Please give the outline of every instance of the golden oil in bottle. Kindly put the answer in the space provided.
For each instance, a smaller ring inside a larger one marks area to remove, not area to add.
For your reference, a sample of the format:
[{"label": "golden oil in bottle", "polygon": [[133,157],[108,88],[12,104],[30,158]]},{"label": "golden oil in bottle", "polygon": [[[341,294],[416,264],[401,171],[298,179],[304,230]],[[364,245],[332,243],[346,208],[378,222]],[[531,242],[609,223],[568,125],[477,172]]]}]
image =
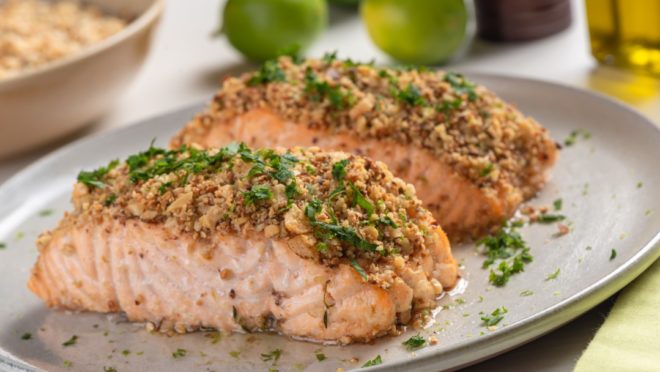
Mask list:
[{"label": "golden oil in bottle", "polygon": [[628,68],[635,70],[648,72],[656,76],[660,76],[660,0],[586,0],[586,6],[592,54],[600,63]]}]

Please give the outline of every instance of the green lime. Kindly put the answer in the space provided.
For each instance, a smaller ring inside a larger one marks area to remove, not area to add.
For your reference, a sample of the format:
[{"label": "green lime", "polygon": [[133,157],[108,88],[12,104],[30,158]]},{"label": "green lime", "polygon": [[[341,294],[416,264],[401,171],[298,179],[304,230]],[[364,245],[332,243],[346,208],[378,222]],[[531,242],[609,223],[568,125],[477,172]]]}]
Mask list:
[{"label": "green lime", "polygon": [[250,59],[263,61],[277,56],[281,51],[299,47],[301,51],[308,47],[326,26],[328,21],[327,5],[325,0],[228,0],[225,6],[223,14],[223,30],[232,45],[243,54]]},{"label": "green lime", "polygon": [[363,0],[361,4],[361,14],[371,38],[375,44],[387,54],[402,62],[416,64],[433,64],[446,61],[461,45],[465,37],[467,24],[467,11],[463,0]]}]

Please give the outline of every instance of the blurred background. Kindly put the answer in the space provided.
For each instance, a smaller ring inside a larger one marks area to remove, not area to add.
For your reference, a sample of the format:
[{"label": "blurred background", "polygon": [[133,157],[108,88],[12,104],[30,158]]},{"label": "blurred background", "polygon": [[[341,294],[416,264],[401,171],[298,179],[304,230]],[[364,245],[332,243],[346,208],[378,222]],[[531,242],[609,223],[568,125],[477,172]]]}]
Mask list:
[{"label": "blurred background", "polygon": [[[134,21],[121,32],[128,36],[110,36],[111,43],[121,44],[134,37],[136,43],[128,49],[127,59],[109,59],[104,70],[112,81],[127,80],[112,98],[106,96],[98,111],[67,131],[54,134],[42,143],[5,154],[0,162],[0,183],[39,157],[67,143],[89,134],[103,132],[163,113],[208,100],[218,88],[223,77],[251,70],[280,53],[298,53],[304,56],[320,57],[327,52],[336,51],[339,57],[385,65],[423,64],[463,72],[469,76],[470,72],[504,74],[552,81],[599,92],[623,100],[656,122],[660,122],[660,86],[657,79],[660,74],[660,0],[362,0],[298,0],[166,0],[162,9],[154,5],[161,1],[105,1],[125,8]],[[470,368],[474,370],[570,370],[611,306],[611,299],[577,320],[523,347]],[[29,79],[31,92],[74,83],[71,77],[61,74],[60,80],[47,80],[57,60],[33,74],[21,72],[10,78],[0,77],[0,106],[18,108],[9,101],[17,96],[15,89]],[[19,139],[31,135],[15,131],[23,124],[3,117],[0,108],[0,141],[16,132]],[[45,100],[30,100],[29,108],[40,113],[39,125],[46,130],[50,110]],[[10,49],[7,30],[3,35],[2,5],[8,2],[0,0],[0,60]],[[80,92],[76,100],[65,105],[65,112],[77,111],[93,98]],[[85,75],[87,68],[77,67],[74,74],[88,85],[98,77]],[[123,61],[130,61],[134,69],[124,77],[113,76],[112,71],[124,69]],[[91,1],[102,6],[103,1]],[[141,17],[151,11],[151,17]]]}]

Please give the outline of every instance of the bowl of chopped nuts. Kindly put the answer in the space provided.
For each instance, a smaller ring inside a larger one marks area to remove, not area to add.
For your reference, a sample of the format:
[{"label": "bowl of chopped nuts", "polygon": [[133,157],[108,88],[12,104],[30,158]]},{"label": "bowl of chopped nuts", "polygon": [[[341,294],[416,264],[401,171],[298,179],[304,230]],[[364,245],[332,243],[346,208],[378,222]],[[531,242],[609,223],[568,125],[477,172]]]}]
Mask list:
[{"label": "bowl of chopped nuts", "polygon": [[164,6],[164,0],[34,0],[0,0],[0,157],[26,150],[64,136],[92,122],[108,110],[138,72],[148,53],[154,32]]}]

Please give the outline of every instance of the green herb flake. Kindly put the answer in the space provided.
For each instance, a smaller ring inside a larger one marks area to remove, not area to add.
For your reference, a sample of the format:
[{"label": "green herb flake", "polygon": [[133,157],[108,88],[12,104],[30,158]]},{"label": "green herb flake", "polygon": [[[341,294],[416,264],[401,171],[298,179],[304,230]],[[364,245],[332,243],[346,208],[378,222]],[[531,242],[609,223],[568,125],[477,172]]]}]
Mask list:
[{"label": "green herb flake", "polygon": [[244,204],[249,205],[256,204],[257,202],[262,201],[268,200],[272,198],[272,193],[269,187],[265,185],[253,185],[249,191],[243,192],[244,200]]},{"label": "green herb flake", "polygon": [[458,305],[462,305],[466,303],[465,299],[461,298],[457,298],[456,297],[455,302]]},{"label": "green herb flake", "polygon": [[230,351],[229,354],[232,357],[238,359],[241,353],[240,351]]},{"label": "green herb flake", "polygon": [[104,372],[117,372],[116,368],[112,367],[110,367],[104,366],[103,369]]},{"label": "green herb flake", "polygon": [[557,268],[556,271],[550,274],[546,277],[544,281],[548,281],[556,279],[559,276],[560,272],[560,268]]},{"label": "green herb flake", "polygon": [[565,216],[564,216],[560,214],[556,214],[542,213],[544,214],[540,214],[536,219],[535,222],[543,224],[548,224],[557,222],[565,220]]},{"label": "green herb flake", "polygon": [[25,333],[21,336],[21,340],[28,340],[32,339],[32,334],[30,333]]},{"label": "green herb flake", "polygon": [[172,352],[172,357],[176,359],[185,357],[187,354],[187,349],[177,348],[176,351]]},{"label": "green herb flake", "polygon": [[222,337],[222,333],[219,331],[211,331],[213,332],[206,333],[205,337],[211,339],[211,343],[214,344],[216,344],[221,341]]},{"label": "green herb flake", "polygon": [[637,183],[636,186],[637,189],[641,189],[643,186],[643,181],[642,183],[641,181]]},{"label": "green herb flake", "polygon": [[444,77],[443,80],[451,85],[454,90],[457,94],[466,94],[470,102],[473,102],[477,100],[478,96],[477,92],[475,90],[475,84],[469,81],[462,75],[458,73],[452,72],[447,72]]},{"label": "green herb flake", "polygon": [[346,168],[349,162],[349,160],[347,159],[343,159],[333,164],[332,169],[332,175],[334,179],[338,182],[342,182],[344,180],[346,173]]},{"label": "green herb flake", "polygon": [[63,367],[65,368],[69,368],[73,365],[72,361],[68,360],[63,360]]},{"label": "green herb flake", "polygon": [[111,206],[116,201],[117,197],[117,195],[115,194],[111,194],[105,199],[104,204],[104,206],[107,207]]},{"label": "green herb flake", "polygon": [[73,335],[71,338],[63,343],[61,345],[66,347],[75,345],[77,343],[78,337],[77,335]]},{"label": "green herb flake", "polygon": [[564,141],[564,145],[568,147],[574,145],[578,139],[579,138],[584,139],[582,140],[587,140],[591,138],[591,133],[585,129],[575,129],[568,135]]},{"label": "green herb flake", "polygon": [[372,203],[368,201],[360,191],[355,185],[351,183],[351,189],[353,193],[354,198],[353,203],[361,207],[369,216],[373,214],[374,210],[374,207]]},{"label": "green herb flake", "polygon": [[509,280],[511,276],[524,271],[525,264],[532,262],[533,258],[530,253],[530,249],[517,231],[517,228],[510,223],[494,235],[487,236],[476,242],[477,246],[487,258],[482,265],[482,269],[490,268],[489,281],[496,286],[500,287],[505,285]]},{"label": "green herb flake", "polygon": [[113,169],[119,165],[119,160],[112,160],[108,165],[104,167],[100,167],[93,171],[81,171],[78,175],[77,180],[92,189],[95,188],[103,188],[107,185],[103,182],[103,178]]},{"label": "green herb flake", "polygon": [[421,94],[418,87],[411,83],[409,83],[406,88],[402,90],[397,88],[398,87],[393,87],[393,94],[395,98],[408,105],[413,106],[428,106],[428,102]]},{"label": "green herb flake", "polygon": [[366,367],[374,366],[382,364],[383,362],[380,354],[374,358],[368,361],[362,365],[363,368]]},{"label": "green herb flake", "polygon": [[332,108],[339,110],[345,109],[351,107],[355,102],[355,96],[349,91],[344,90],[338,85],[331,85],[326,81],[319,81],[311,67],[308,67],[305,72],[304,80],[305,82],[305,86],[304,90],[311,101],[321,101],[327,98]]},{"label": "green herb flake", "polygon": [[15,235],[15,240],[19,241],[20,240],[24,238],[25,237],[25,233],[22,231],[18,231]]},{"label": "green herb flake", "polygon": [[323,353],[321,349],[317,349],[319,350],[315,350],[315,354],[317,361],[321,362],[327,359],[326,355]]},{"label": "green herb flake", "polygon": [[481,318],[483,326],[490,327],[497,325],[504,317],[504,314],[508,313],[508,309],[505,307],[501,307],[496,309],[490,314],[482,314]]},{"label": "green herb flake", "polygon": [[0,242],[0,249],[5,249],[7,247],[6,243],[2,242]]},{"label": "green herb flake", "polygon": [[426,341],[424,337],[423,337],[419,334],[416,335],[411,337],[402,343],[402,345],[404,345],[408,351],[412,351],[418,349],[422,347],[426,344]]},{"label": "green herb flake", "polygon": [[335,50],[336,51],[328,52],[324,53],[322,59],[325,63],[329,64],[336,60],[337,58],[337,53],[339,53]]},{"label": "green herb flake", "polygon": [[273,82],[281,82],[286,80],[286,77],[277,60],[266,60],[262,66],[248,81],[248,85],[253,86],[257,85],[261,85]]},{"label": "green herb flake", "polygon": [[489,163],[481,170],[480,175],[481,177],[485,177],[489,175],[493,170],[494,169],[494,165],[493,163]]},{"label": "green herb flake", "polygon": [[609,260],[611,261],[615,259],[617,256],[617,252],[614,248],[613,250],[612,248]]},{"label": "green herb flake", "polygon": [[525,290],[521,292],[520,291],[520,296],[522,297],[526,297],[531,296],[535,293],[531,290]]},{"label": "green herb flake", "polygon": [[280,358],[283,352],[283,350],[279,348],[267,353],[261,353],[261,360],[265,362],[272,361],[275,365],[277,362]]},{"label": "green herb flake", "polygon": [[350,263],[351,263],[351,265],[365,281],[368,281],[368,276],[364,269],[363,269],[355,259],[352,259]]},{"label": "green herb flake", "polygon": [[123,356],[127,356],[131,354],[131,351],[127,349],[125,349],[122,352],[122,354]]},{"label": "green herb flake", "polygon": [[559,211],[562,209],[563,204],[563,200],[560,198],[553,201],[553,204],[554,210]]},{"label": "green herb flake", "polygon": [[44,209],[39,212],[39,216],[42,217],[46,217],[51,215],[55,212],[51,209]]}]

